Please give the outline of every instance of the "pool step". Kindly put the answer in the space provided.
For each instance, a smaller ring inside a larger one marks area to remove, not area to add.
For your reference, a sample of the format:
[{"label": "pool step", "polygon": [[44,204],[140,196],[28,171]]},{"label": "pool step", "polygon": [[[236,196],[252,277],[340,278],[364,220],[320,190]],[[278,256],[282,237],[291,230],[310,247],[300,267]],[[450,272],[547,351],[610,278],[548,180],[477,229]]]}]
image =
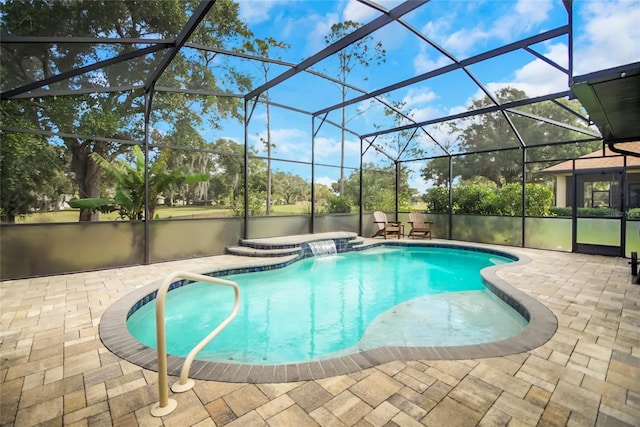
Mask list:
[{"label": "pool step", "polygon": [[362,237],[359,236],[353,239],[352,239],[348,242],[348,246],[352,249],[356,248],[360,248],[365,243],[365,239]]},{"label": "pool step", "polygon": [[247,246],[234,246],[232,247],[227,247],[227,253],[234,255],[254,257],[282,257],[292,255],[298,255],[302,250],[302,248],[298,246],[294,247],[278,248],[263,249],[261,248],[255,248]]},{"label": "pool step", "polygon": [[307,256],[309,249],[308,243],[327,240],[334,240],[338,252],[342,252],[346,250],[350,250],[355,247],[359,247],[366,241],[353,232],[337,231],[339,232],[330,232],[269,238],[244,239],[240,241],[238,246],[232,246],[225,248],[228,254],[253,257],[282,257],[294,255],[298,255]]}]

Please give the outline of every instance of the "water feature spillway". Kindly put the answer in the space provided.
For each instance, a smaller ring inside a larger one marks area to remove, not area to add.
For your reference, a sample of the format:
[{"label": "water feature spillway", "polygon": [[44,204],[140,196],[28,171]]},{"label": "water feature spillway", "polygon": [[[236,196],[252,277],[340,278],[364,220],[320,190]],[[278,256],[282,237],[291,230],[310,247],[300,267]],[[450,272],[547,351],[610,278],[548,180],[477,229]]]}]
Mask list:
[{"label": "water feature spillway", "polygon": [[314,256],[325,255],[332,255],[337,253],[336,245],[334,240],[323,240],[317,241],[308,242],[309,248],[310,246],[311,251]]}]

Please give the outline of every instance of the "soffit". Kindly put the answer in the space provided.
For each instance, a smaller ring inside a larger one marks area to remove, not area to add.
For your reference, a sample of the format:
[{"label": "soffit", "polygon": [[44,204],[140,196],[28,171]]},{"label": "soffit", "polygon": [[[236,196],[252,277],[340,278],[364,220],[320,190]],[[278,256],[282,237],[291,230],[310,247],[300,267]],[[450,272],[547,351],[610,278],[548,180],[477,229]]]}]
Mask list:
[{"label": "soffit", "polygon": [[599,129],[606,143],[632,141],[640,139],[640,62],[623,66],[575,77],[570,88],[587,111],[591,119]]}]

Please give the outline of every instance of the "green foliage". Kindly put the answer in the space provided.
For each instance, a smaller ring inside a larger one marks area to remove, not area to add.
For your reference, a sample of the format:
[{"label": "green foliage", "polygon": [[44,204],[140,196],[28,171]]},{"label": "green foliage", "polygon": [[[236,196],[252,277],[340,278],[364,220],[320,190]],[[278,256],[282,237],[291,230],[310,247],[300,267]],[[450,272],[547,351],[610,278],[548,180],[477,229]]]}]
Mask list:
[{"label": "green foliage", "polygon": [[639,219],[640,217],[640,208],[632,208],[627,211],[627,218],[632,219]]},{"label": "green foliage", "polygon": [[290,172],[284,172],[278,171],[273,174],[273,191],[274,199],[282,199],[287,205],[296,203],[298,201],[307,201],[311,199],[310,194],[311,188],[310,183],[305,180],[301,177]]},{"label": "green foliage", "polygon": [[[498,187],[521,180],[522,168],[522,152],[518,149],[500,152],[492,151],[502,148],[517,148],[521,146],[515,134],[501,113],[497,112],[453,122],[448,129],[440,129],[452,139],[442,144],[454,152],[477,153],[453,158],[453,180],[459,179],[466,181],[478,176],[486,177]],[[536,146],[528,151],[527,160],[535,160],[575,158],[598,149],[599,142],[561,145],[544,145],[545,142],[560,142],[586,138],[586,135],[567,128],[541,123],[528,117],[513,115],[511,121],[526,144]],[[549,101],[521,107],[524,112],[570,125],[575,128],[589,129],[578,117]],[[449,163],[447,157],[432,159],[421,172],[424,179],[439,186],[449,184]],[[499,102],[504,103],[528,98],[525,92],[508,86],[498,91],[496,95]],[[470,112],[493,104],[492,100],[485,96],[474,100],[469,107]],[[581,107],[578,101],[562,101],[570,110],[579,111]],[[541,164],[531,164],[529,173],[534,173],[545,165]]]},{"label": "green foliage", "polygon": [[71,181],[62,171],[60,165],[64,163],[64,152],[58,147],[51,146],[40,136],[2,131],[0,135],[0,205],[2,211],[0,217],[3,222],[13,223],[17,217],[40,210],[53,210],[61,200],[61,195],[71,193]]},{"label": "green foliage", "polygon": [[551,216],[551,206],[554,196],[552,188],[545,184],[529,183],[525,184],[526,200],[526,216]]},{"label": "green foliage", "polygon": [[[604,207],[588,208],[590,207],[577,207],[577,217],[619,217],[620,213],[617,209]],[[572,217],[573,213],[572,207],[560,207],[554,206],[550,208],[550,214],[553,216],[568,217]],[[627,211],[627,218],[640,218],[640,208],[635,208]]]},{"label": "green foliage", "polygon": [[[144,219],[145,207],[145,159],[141,147],[136,145],[132,148],[133,163],[119,157],[115,162],[111,163],[96,153],[91,154],[95,162],[116,181],[115,195],[113,199],[97,198],[75,199],[70,201],[70,205],[75,208],[98,210],[102,212],[108,212],[117,211],[122,219],[137,220]],[[188,174],[183,168],[172,170],[166,168],[167,155],[161,155],[149,165],[148,178],[149,202],[149,217],[153,218],[158,196],[172,187],[183,184],[191,184],[208,180],[209,174]]]},{"label": "green foliage", "polygon": [[460,185],[453,187],[452,191],[453,207],[453,213],[477,214],[486,215],[498,215],[497,197],[495,191],[487,185],[477,184],[469,184],[467,185]]},{"label": "green foliage", "polygon": [[[463,183],[452,188],[453,213],[468,214],[491,215],[518,216],[522,215],[522,189],[520,184],[512,183],[499,188],[490,183],[472,182],[474,183]],[[527,183],[526,188],[526,216],[548,216],[552,214],[550,207],[553,197],[553,192],[549,187],[543,184]],[[431,213],[448,213],[448,189],[444,187],[435,187],[427,191],[424,197],[427,207],[427,211]]]},{"label": "green foliage", "polygon": [[347,213],[351,212],[351,206],[349,202],[345,197],[338,196],[334,196],[327,199],[327,209],[329,213]]},{"label": "green foliage", "polygon": [[[199,2],[176,0],[132,0],[128,1],[12,1],[0,2],[3,35],[30,36],[36,35],[98,37],[113,34],[123,38],[155,37],[161,39],[172,39],[180,32]],[[26,118],[37,128],[75,134],[117,139],[142,140],[142,118],[146,107],[143,91],[105,92],[98,90],[94,94],[26,99],[20,102],[20,108],[3,118],[3,126],[13,126],[22,118]],[[108,58],[130,53],[137,47],[129,44],[79,43],[35,43],[28,45],[3,46],[1,66],[4,88],[14,88]],[[242,101],[235,97],[201,96],[156,92],[151,111],[151,123],[163,122],[182,144],[187,146],[191,140],[180,138],[203,127],[218,128],[221,121],[228,118],[243,119]],[[244,73],[229,66],[212,64],[216,52],[193,49],[188,54],[175,56],[158,81],[159,86],[187,87],[194,90],[201,89],[216,92],[243,92],[252,85],[251,78]],[[90,153],[97,153],[109,162],[126,151],[126,147],[103,140],[63,137],[64,142],[72,156],[71,171],[81,197],[99,198],[101,189],[99,169]],[[253,35],[239,15],[239,5],[232,0],[218,0],[191,36],[189,42],[221,49],[249,38]],[[61,88],[140,86],[157,66],[154,54],[102,68],[99,77],[90,74],[81,74],[59,84]],[[80,220],[97,220],[98,216],[81,211]]]},{"label": "green foliage", "polygon": [[427,190],[422,198],[426,204],[426,208],[427,212],[432,213],[449,213],[449,191],[448,187],[434,187]]},{"label": "green foliage", "polygon": [[620,217],[620,211],[614,208],[602,207],[589,208],[585,207],[577,207],[577,213],[578,217]]},{"label": "green foliage", "polygon": [[[264,215],[265,209],[264,202],[266,198],[266,192],[254,191],[250,191],[248,196],[249,206],[249,216],[259,216]],[[232,212],[234,216],[244,216],[244,200],[243,193],[242,191],[239,197],[232,201],[231,206]]]},{"label": "green foliage", "polygon": [[[395,180],[396,170],[394,165],[390,165],[385,167],[379,167],[372,164],[364,164],[362,177],[363,181],[363,210],[368,212],[377,210],[388,211],[395,211],[396,207],[395,202],[396,193]],[[360,200],[360,175],[358,171],[353,171],[344,182],[344,190],[343,195],[349,202],[351,206],[359,206]],[[400,176],[398,192],[398,201],[399,207],[404,207],[407,211],[411,205],[412,196],[415,191],[409,187],[408,180],[408,169],[404,166],[400,168]],[[340,182],[333,184],[333,190],[340,195]]]},{"label": "green foliage", "polygon": [[550,212],[552,216],[569,217],[571,217],[573,211],[572,207],[563,207],[553,206],[551,207],[550,208]]}]

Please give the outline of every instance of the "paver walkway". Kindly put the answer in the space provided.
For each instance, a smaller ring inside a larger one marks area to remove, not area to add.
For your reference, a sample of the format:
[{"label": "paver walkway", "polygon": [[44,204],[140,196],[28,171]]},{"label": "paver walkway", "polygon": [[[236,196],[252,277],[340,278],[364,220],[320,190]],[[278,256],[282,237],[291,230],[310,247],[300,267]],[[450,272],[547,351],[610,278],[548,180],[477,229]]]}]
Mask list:
[{"label": "paver walkway", "polygon": [[514,248],[502,248],[531,257],[532,263],[503,269],[498,276],[546,304],[558,318],[559,329],[549,342],[534,350],[505,357],[472,360],[392,362],[352,374],[305,382],[277,384],[250,384],[198,381],[191,391],[171,396],[179,402],[176,411],[161,419],[150,416],[150,408],[157,400],[157,375],[112,355],[102,344],[97,333],[101,315],[108,306],[133,289],[155,281],[175,270],[200,270],[213,264],[247,263],[242,257],[221,256],[110,270],[0,282],[0,424],[22,426],[42,425],[293,426],[440,426],[505,425],[640,426],[640,286],[630,283],[630,269],[625,259]]}]

